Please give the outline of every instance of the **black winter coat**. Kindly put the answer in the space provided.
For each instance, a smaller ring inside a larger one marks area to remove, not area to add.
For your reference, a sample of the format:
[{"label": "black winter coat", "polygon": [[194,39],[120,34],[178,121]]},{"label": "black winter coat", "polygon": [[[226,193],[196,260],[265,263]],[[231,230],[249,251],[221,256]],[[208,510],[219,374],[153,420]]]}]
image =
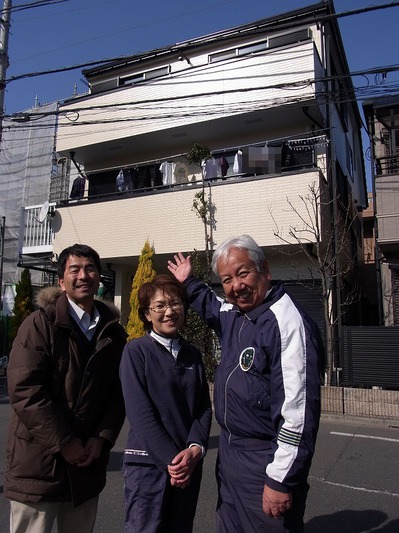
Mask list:
[{"label": "black winter coat", "polygon": [[[8,384],[10,401],[12,408],[9,429],[4,494],[8,498],[27,503],[43,501],[73,501],[75,506],[99,494],[106,484],[106,468],[110,451],[123,425],[125,414],[119,374],[119,364],[126,337],[125,331],[120,324],[116,308],[111,309],[101,301],[94,302],[101,316],[94,340],[89,342],[69,314],[67,296],[57,289],[46,289],[41,292],[46,301],[43,307],[29,315],[20,327],[11,352],[8,370]],[[102,437],[105,441],[101,456],[88,467],[77,467],[69,465],[60,454],[60,450],[75,437],[80,438],[84,442],[91,437]]]}]

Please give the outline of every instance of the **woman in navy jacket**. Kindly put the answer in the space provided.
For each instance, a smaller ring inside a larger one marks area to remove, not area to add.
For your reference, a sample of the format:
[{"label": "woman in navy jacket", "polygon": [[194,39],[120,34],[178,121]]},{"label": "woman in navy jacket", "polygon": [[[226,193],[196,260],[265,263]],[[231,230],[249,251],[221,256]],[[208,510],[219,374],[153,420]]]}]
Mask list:
[{"label": "woman in navy jacket", "polygon": [[160,275],[151,282],[143,284],[139,290],[139,315],[147,331],[146,336],[130,341],[123,352],[120,372],[127,415],[130,425],[127,444],[124,455],[125,499],[125,532],[147,532],[190,533],[192,529],[202,474],[202,461],[208,442],[212,413],[208,387],[201,355],[198,350],[178,334],[185,321],[186,305],[186,293],[184,287],[170,276]]}]

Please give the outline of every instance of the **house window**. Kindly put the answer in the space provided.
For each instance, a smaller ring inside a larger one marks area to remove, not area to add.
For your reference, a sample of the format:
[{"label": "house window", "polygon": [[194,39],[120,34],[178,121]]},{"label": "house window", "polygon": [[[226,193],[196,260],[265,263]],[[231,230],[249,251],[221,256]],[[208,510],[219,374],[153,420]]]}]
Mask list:
[{"label": "house window", "polygon": [[120,78],[119,84],[120,86],[129,85],[135,84],[144,81],[154,79],[159,77],[164,76],[170,73],[170,65],[162,67],[148,71],[145,71],[141,73],[136,73],[129,76],[125,76]]},{"label": "house window", "polygon": [[269,38],[269,48],[274,48],[291,44],[294,44],[308,40],[312,38],[312,32],[310,28],[304,28],[304,29],[293,32],[283,34],[275,36]]},{"label": "house window", "polygon": [[209,55],[209,63],[212,63],[221,61],[229,59],[236,57],[236,49],[232,49],[224,51]]},{"label": "house window", "polygon": [[382,142],[386,147],[386,151],[388,156],[394,156],[399,154],[399,129],[385,129],[385,128],[381,130],[381,136]]},{"label": "house window", "polygon": [[398,172],[399,168],[399,129],[392,128],[388,129],[383,128],[381,131],[381,143],[386,148],[382,152],[382,158],[377,160],[377,164],[379,164],[379,167],[377,167],[377,173],[390,174]]},{"label": "house window", "polygon": [[249,55],[272,48],[293,44],[311,39],[313,35],[309,27],[295,32],[287,33],[271,37],[263,41],[232,49],[227,50],[209,55],[209,63],[212,63],[229,59],[239,56]]},{"label": "house window", "polygon": [[268,46],[268,42],[267,40],[262,42],[253,44],[251,45],[240,47],[238,50],[238,54],[239,56],[252,54],[258,52],[262,51],[267,50]]}]

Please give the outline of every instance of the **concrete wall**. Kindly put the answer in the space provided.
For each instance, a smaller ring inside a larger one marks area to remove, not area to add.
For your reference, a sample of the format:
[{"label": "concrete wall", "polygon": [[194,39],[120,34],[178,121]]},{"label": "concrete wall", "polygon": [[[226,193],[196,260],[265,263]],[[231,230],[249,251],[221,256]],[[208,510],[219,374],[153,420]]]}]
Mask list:
[{"label": "concrete wall", "polygon": [[394,391],[375,389],[369,389],[333,387],[322,387],[322,413],[327,414],[340,415],[370,418],[393,419],[399,420],[399,391]]}]

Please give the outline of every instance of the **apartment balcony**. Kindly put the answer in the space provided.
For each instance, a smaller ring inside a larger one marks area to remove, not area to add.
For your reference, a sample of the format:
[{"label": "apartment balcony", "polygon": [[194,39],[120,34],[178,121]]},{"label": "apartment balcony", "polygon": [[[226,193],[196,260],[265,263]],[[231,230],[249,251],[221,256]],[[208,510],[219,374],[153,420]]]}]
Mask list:
[{"label": "apartment balcony", "polygon": [[376,166],[375,171],[377,176],[399,174],[399,155],[393,155],[395,156],[380,157],[376,159]]},{"label": "apartment balcony", "polygon": [[154,247],[157,258],[164,264],[165,258],[178,251],[204,250],[204,225],[193,208],[195,195],[204,191],[211,213],[211,221],[207,228],[213,245],[219,244],[226,238],[234,234],[249,233],[264,247],[274,247],[282,243],[276,234],[290,241],[289,226],[300,227],[300,215],[306,220],[312,211],[306,208],[301,198],[309,194],[309,186],[319,184],[321,173],[319,168],[313,167],[282,174],[231,177],[208,182],[181,183],[166,187],[129,191],[83,199],[57,206],[58,230],[55,234],[54,250],[57,254],[65,247],[75,242],[89,243],[97,250],[104,261],[114,264],[132,264],[132,258],[138,258],[147,238]]},{"label": "apartment balcony", "polygon": [[35,256],[39,257],[52,254],[53,250],[54,232],[55,203],[40,205],[27,206],[21,210],[20,233],[20,243],[19,247],[20,255]]},{"label": "apartment balcony", "polygon": [[182,61],[170,59],[169,74],[162,77],[119,87],[113,90],[74,99],[60,107],[59,126],[57,137],[57,151],[68,157],[72,151],[75,158],[88,173],[117,165],[126,165],[187,152],[194,143],[203,144],[214,150],[227,145],[234,146],[263,139],[283,136],[295,126],[295,132],[309,131],[309,118],[305,111],[311,105],[313,118],[318,124],[324,120],[318,101],[318,87],[306,81],[318,77],[322,67],[314,42],[308,37],[305,42],[297,43],[291,48],[276,48],[265,54],[252,54],[210,64],[207,52],[191,58],[192,66],[182,69]]}]

